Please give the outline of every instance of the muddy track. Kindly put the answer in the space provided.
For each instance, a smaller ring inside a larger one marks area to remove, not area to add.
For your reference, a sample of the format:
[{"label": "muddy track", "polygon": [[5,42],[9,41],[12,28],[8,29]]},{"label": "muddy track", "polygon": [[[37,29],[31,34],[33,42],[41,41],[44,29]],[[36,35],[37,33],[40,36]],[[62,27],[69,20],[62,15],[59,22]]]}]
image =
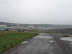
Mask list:
[{"label": "muddy track", "polygon": [[69,42],[60,40],[59,38],[55,37],[54,36],[54,40],[55,40],[62,50],[64,54],[72,54],[72,48],[70,46]]},{"label": "muddy track", "polygon": [[59,34],[53,34],[39,33],[41,34],[31,39],[25,43],[24,42],[12,49],[8,51],[3,53],[4,54],[72,54],[72,48],[70,46],[69,42],[65,41],[63,41],[59,39],[61,35]]}]

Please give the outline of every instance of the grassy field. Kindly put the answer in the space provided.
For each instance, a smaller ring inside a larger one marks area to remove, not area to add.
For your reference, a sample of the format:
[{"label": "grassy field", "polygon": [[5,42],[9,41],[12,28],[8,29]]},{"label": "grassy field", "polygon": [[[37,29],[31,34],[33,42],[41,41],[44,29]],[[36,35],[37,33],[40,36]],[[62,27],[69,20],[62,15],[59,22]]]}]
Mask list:
[{"label": "grassy field", "polygon": [[0,31],[0,53],[1,53],[11,48],[12,47],[13,47],[24,41],[29,39],[37,35],[37,33],[33,33],[23,32],[19,32],[7,31]]},{"label": "grassy field", "polygon": [[31,32],[42,33],[55,33],[57,32],[53,32],[45,31],[29,31]]}]

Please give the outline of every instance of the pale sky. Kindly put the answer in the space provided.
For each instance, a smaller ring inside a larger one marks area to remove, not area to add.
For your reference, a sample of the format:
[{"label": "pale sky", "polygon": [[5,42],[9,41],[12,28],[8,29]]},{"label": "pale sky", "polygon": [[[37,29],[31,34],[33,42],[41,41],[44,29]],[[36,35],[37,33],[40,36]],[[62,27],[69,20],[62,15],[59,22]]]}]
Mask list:
[{"label": "pale sky", "polygon": [[35,24],[72,24],[72,0],[0,0],[0,22],[7,22],[20,23]]}]

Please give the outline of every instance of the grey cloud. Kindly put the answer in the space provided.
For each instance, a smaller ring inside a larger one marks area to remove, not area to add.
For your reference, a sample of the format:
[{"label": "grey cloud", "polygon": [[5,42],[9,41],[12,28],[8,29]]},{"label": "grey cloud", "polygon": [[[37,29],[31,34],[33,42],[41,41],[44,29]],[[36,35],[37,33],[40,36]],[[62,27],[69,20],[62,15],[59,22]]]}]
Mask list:
[{"label": "grey cloud", "polygon": [[70,0],[0,0],[0,14],[1,18],[0,16],[0,21],[12,22],[19,23],[30,23],[35,24],[33,23],[37,24],[41,24],[39,23],[44,24],[72,24],[72,20],[71,22],[72,18],[72,1]]}]

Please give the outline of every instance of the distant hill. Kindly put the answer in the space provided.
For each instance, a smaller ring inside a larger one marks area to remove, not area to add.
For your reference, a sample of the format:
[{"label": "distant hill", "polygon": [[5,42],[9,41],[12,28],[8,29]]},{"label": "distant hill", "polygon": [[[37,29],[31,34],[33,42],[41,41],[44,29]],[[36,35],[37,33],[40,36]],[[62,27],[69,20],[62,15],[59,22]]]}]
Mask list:
[{"label": "distant hill", "polygon": [[72,34],[72,28],[67,28],[63,29],[52,29],[46,31],[54,32],[63,33]]},{"label": "distant hill", "polygon": [[4,22],[0,22],[0,25],[7,25],[8,27],[13,26],[17,26],[17,25],[21,26],[25,26],[25,27],[29,25],[27,24],[23,24],[11,23]]},{"label": "distant hill", "polygon": [[47,24],[30,24],[36,27],[38,26],[51,28],[53,29],[57,29],[66,28],[72,28],[72,25],[59,25]]}]

